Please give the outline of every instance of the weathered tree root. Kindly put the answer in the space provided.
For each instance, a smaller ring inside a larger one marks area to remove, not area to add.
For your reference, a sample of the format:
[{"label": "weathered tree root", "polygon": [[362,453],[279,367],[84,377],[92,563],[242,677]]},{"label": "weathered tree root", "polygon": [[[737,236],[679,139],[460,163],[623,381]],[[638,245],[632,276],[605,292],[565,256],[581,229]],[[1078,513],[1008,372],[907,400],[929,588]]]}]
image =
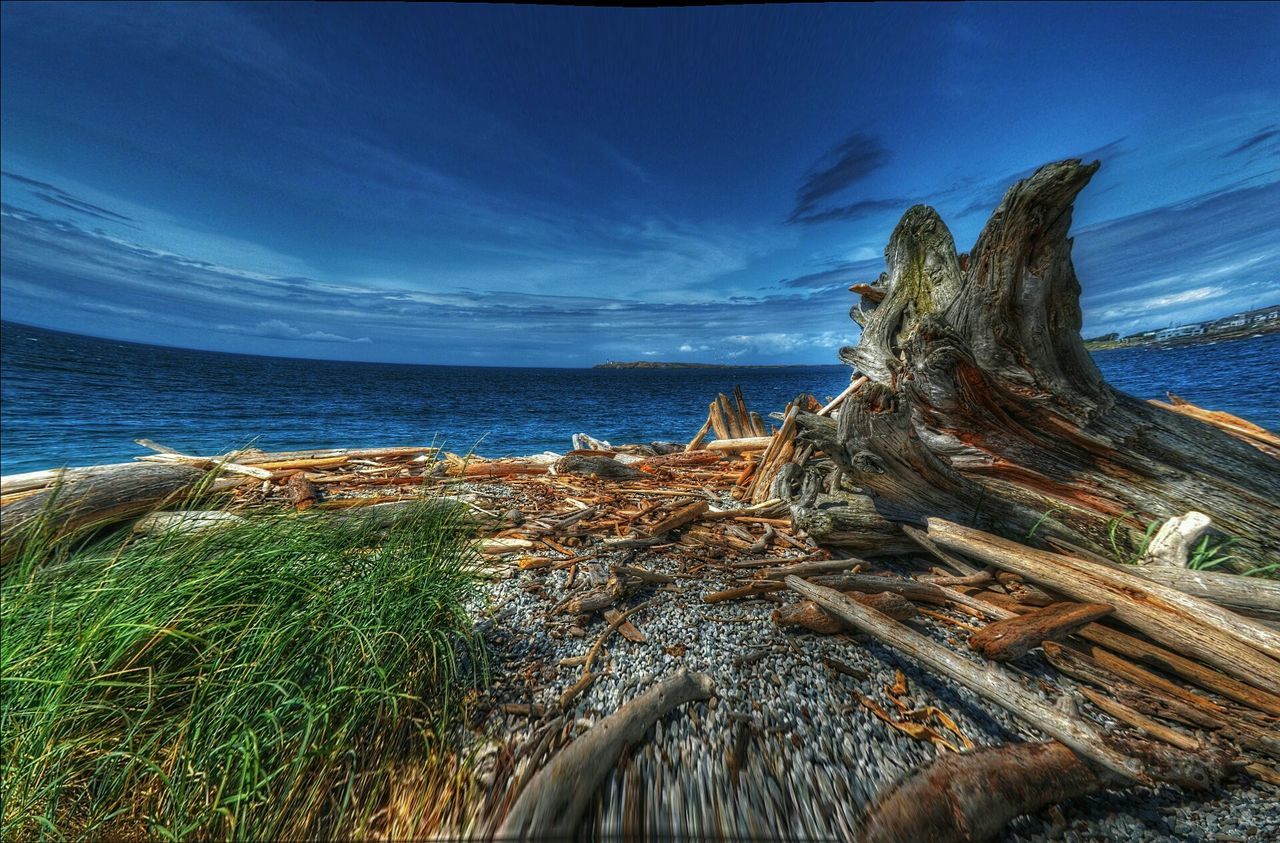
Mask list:
[{"label": "weathered tree root", "polygon": [[682,669],[623,706],[564,749],[532,778],[518,797],[494,839],[569,839],[574,832],[585,809],[626,744],[636,743],[657,720],[674,708],[690,701],[709,699],[715,691],[710,675]]},{"label": "weathered tree root", "polygon": [[951,233],[933,208],[918,205],[905,212],[886,249],[887,269],[853,317],[865,326],[857,348],[841,349],[841,358],[871,380],[844,400],[836,420],[804,411],[797,413],[798,449],[809,443],[834,462],[832,499],[794,504],[793,519],[824,543],[857,546],[856,525],[875,526],[876,513],[895,522],[917,523],[926,516],[1054,538],[1101,553],[1109,551],[1113,540],[1135,556],[1150,522],[1199,510],[1236,541],[1235,552],[1256,566],[1280,560],[1275,500],[1280,499],[1280,460],[1204,421],[1127,396],[1106,383],[1081,341],[1080,285],[1072,263],[1070,230],[1074,200],[1100,166],[1073,159],[1050,164],[1010,188],[968,255],[958,255]]}]

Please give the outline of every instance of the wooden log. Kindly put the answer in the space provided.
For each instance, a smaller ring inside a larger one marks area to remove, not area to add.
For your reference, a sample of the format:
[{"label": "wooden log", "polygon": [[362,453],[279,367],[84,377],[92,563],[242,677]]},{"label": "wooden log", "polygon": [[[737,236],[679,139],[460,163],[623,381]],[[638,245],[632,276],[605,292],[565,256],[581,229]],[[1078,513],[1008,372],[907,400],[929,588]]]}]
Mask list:
[{"label": "wooden log", "polygon": [[240,474],[258,479],[265,480],[273,479],[273,472],[262,467],[244,465],[224,459],[186,455],[171,451],[138,457],[138,461],[189,465],[207,471],[216,470],[220,472]]},{"label": "wooden log", "polygon": [[798,626],[819,634],[833,634],[841,632],[845,629],[845,624],[839,619],[819,606],[811,600],[804,600],[797,603],[789,604],[772,611],[771,616],[774,623],[780,627]]},{"label": "wooden log", "polygon": [[745,434],[740,423],[737,412],[729,396],[721,393],[718,398],[721,414],[725,421],[728,435],[726,438],[733,439],[742,438]]},{"label": "wooden log", "polygon": [[1171,689],[1156,677],[1140,670],[1135,672],[1116,672],[1118,661],[1112,656],[1106,667],[1101,661],[1086,654],[1053,642],[1046,642],[1043,649],[1047,661],[1063,674],[1096,687],[1131,709],[1150,717],[1162,718],[1197,728],[1209,729],[1244,748],[1280,759],[1280,736],[1275,729],[1250,722],[1245,712],[1231,711],[1206,697],[1176,686]]},{"label": "wooden log", "polygon": [[1199,686],[1255,709],[1273,715],[1280,716],[1280,697],[1239,681],[1220,671],[1212,669],[1168,649],[1098,624],[1090,624],[1079,631],[1079,637],[1144,664],[1178,676]]},{"label": "wooden log", "polygon": [[941,587],[927,583],[893,577],[858,574],[815,577],[815,582],[838,591],[856,591],[867,593],[891,592],[911,600],[939,605],[946,605],[950,599],[948,595]]},{"label": "wooden log", "polygon": [[639,479],[649,477],[646,473],[631,467],[613,458],[601,455],[564,456],[553,465],[553,473],[557,475],[573,474],[593,477],[601,479]]},{"label": "wooden log", "polygon": [[709,403],[708,412],[713,431],[717,439],[727,439],[732,438],[729,431],[728,425],[723,413],[719,399],[718,398]]},{"label": "wooden log", "polygon": [[285,484],[285,494],[296,511],[303,511],[310,508],[323,498],[323,494],[317,486],[306,478],[304,474],[300,472],[289,476]]},{"label": "wooden log", "polygon": [[1137,566],[1132,570],[1143,577],[1163,584],[1239,613],[1261,618],[1280,620],[1280,581],[1257,577],[1247,577],[1230,573],[1161,566]]},{"label": "wooden log", "polygon": [[[1095,656],[1106,657],[1108,652],[1121,655],[1182,678],[1201,688],[1212,691],[1242,704],[1254,710],[1280,717],[1280,697],[1265,692],[1162,647],[1111,628],[1094,623],[1085,625],[1076,636],[1099,646],[1093,651]],[[968,604],[999,620],[1016,616],[1021,613],[987,601],[1003,602],[1008,597],[988,592],[979,592],[980,600],[975,600],[950,589],[941,589],[958,602],[973,601]],[[1162,684],[1167,691],[1176,695],[1184,689],[1153,675],[1148,674],[1139,680],[1146,684]]]},{"label": "wooden log", "polygon": [[1280,693],[1280,633],[1222,608],[1136,574],[1084,560],[1029,548],[1002,538],[940,519],[928,519],[929,536],[942,546],[968,554],[1004,570],[1008,570],[1082,602],[1106,603],[1115,607],[1115,617],[1155,639],[1193,655],[1235,677],[1270,693]]},{"label": "wooden log", "polygon": [[157,535],[171,532],[188,533],[198,533],[245,523],[245,519],[241,516],[221,510],[182,510],[154,512],[140,518],[133,526],[134,532],[144,535]]},{"label": "wooden log", "polygon": [[1040,696],[1023,688],[1021,684],[997,664],[975,664],[946,647],[828,588],[790,576],[785,582],[790,589],[815,602],[858,630],[868,633],[902,651],[927,667],[961,684],[1061,742],[1078,754],[1125,779],[1150,784],[1156,781],[1140,762],[1113,749],[1099,732],[1086,722],[1046,703]]},{"label": "wooden log", "polygon": [[794,575],[803,577],[844,571],[866,565],[866,561],[856,558],[802,562],[781,567],[762,570],[760,574],[763,578],[780,580],[789,575]]},{"label": "wooden log", "polygon": [[772,441],[772,437],[766,436],[761,437],[753,436],[741,438],[734,438],[723,440],[717,440],[707,443],[706,448],[713,451],[724,452],[763,450],[767,449]]},{"label": "wooden log", "polygon": [[958,556],[947,552],[930,539],[927,533],[909,525],[904,524],[899,526],[903,532],[920,546],[948,566],[962,575],[970,576],[980,574],[981,570]]},{"label": "wooden log", "polygon": [[749,414],[750,424],[750,428],[753,435],[759,437],[766,437],[770,435],[763,419],[756,411]]},{"label": "wooden log", "polygon": [[862,825],[860,840],[864,843],[912,843],[925,840],[934,843],[969,843],[996,839],[1011,819],[1102,789],[1106,781],[1061,742],[1051,741],[986,747],[962,754],[944,754],[876,798]]},{"label": "wooden log", "polygon": [[649,538],[657,538],[689,524],[703,516],[709,508],[709,503],[705,500],[701,500],[690,503],[681,508],[667,518],[653,525],[645,531]]},{"label": "wooden log", "polygon": [[[845,628],[844,623],[812,601],[801,601],[772,612],[772,619],[780,626],[797,625],[826,634],[841,631]],[[842,592],[845,596],[896,621],[904,621],[916,617],[918,613],[914,604],[901,596],[890,592],[867,594],[856,592]],[[786,587],[779,583],[779,588]]]},{"label": "wooden log", "polygon": [[549,473],[549,466],[544,464],[526,463],[510,461],[495,461],[493,462],[469,462],[464,465],[456,472],[450,472],[456,476],[469,477],[499,477],[528,474],[533,475]]},{"label": "wooden log", "polygon": [[104,471],[89,473],[8,505],[4,510],[0,535],[0,563],[9,563],[28,541],[63,536],[91,527],[105,526],[160,507],[191,493],[205,476],[205,472],[184,464],[131,463]]},{"label": "wooden log", "polygon": [[714,682],[710,676],[681,669],[617,710],[561,751],[531,778],[512,806],[495,836],[499,839],[571,839],[584,812],[604,778],[613,768],[624,746],[637,744],[656,721],[673,709],[690,701],[708,699],[714,692]]},{"label": "wooden log", "polygon": [[570,614],[583,614],[611,607],[625,596],[635,590],[635,582],[614,574],[602,585],[568,599],[558,606],[558,610]]},{"label": "wooden log", "polygon": [[1203,744],[1197,740],[1146,717],[1139,712],[1090,688],[1080,688],[1081,693],[1092,703],[1101,710],[1116,719],[1160,740],[1187,751],[1198,751],[1203,749]]},{"label": "wooden log", "polygon": [[62,468],[48,470],[43,470],[6,475],[0,478],[0,495],[7,496],[29,491],[43,489],[59,483],[65,484],[99,475],[108,474],[118,470],[135,466],[134,462]]},{"label": "wooden log", "polygon": [[1071,229],[1074,203],[1100,165],[1072,159],[1050,163],[1011,187],[963,260],[944,221],[934,209],[918,204],[905,212],[887,246],[883,301],[868,314],[857,347],[841,349],[840,358],[871,381],[842,403],[838,419],[799,416],[802,436],[840,464],[847,479],[874,497],[879,507],[911,521],[931,514],[980,526],[997,525],[1015,534],[1059,537],[1100,553],[1114,543],[1133,556],[1144,537],[1146,513],[1168,516],[1194,509],[1208,514],[1221,531],[1237,540],[1234,552],[1260,566],[1280,560],[1280,533],[1275,528],[1275,502],[1280,499],[1280,476],[1275,459],[1210,424],[1148,404],[1109,386],[1081,340],[1080,282],[1073,267]]},{"label": "wooden log", "polygon": [[754,597],[767,593],[783,590],[786,586],[779,582],[763,581],[757,581],[752,583],[706,594],[703,598],[704,602],[709,604],[738,599]]},{"label": "wooden log", "polygon": [[1280,437],[1261,427],[1237,416],[1221,411],[1206,410],[1188,402],[1173,393],[1167,393],[1169,404],[1152,399],[1149,403],[1156,406],[1192,417],[1212,425],[1274,457],[1280,458]]},{"label": "wooden log", "polygon": [[1060,641],[1089,623],[1111,613],[1113,607],[1103,604],[1058,603],[1024,615],[992,623],[972,635],[969,640],[970,648],[995,661],[1012,661],[1047,641]]}]

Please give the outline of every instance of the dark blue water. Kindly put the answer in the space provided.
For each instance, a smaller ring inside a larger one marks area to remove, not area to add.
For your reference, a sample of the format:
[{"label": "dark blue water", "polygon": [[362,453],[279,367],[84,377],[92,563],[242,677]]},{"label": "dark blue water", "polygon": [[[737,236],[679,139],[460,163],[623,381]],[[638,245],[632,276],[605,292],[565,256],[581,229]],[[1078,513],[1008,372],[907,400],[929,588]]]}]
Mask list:
[{"label": "dark blue water", "polygon": [[[568,450],[571,433],[582,432],[615,442],[686,441],[697,431],[715,394],[741,384],[749,407],[766,416],[803,391],[825,399],[847,386],[850,371],[844,366],[685,370],[501,369],[328,362],[220,354],[140,345],[68,335],[6,323],[0,332],[3,402],[0,414],[0,472],[9,473],[60,466],[122,461],[145,452],[132,442],[142,436],[189,453],[215,454],[253,442],[265,450],[431,444],[493,456]],[[1280,366],[1280,333],[1255,339],[1170,350],[1132,349],[1099,353],[1095,358],[1112,384],[1139,397],[1161,397],[1168,389],[1199,405],[1236,413],[1272,429],[1280,428],[1274,377]]]}]

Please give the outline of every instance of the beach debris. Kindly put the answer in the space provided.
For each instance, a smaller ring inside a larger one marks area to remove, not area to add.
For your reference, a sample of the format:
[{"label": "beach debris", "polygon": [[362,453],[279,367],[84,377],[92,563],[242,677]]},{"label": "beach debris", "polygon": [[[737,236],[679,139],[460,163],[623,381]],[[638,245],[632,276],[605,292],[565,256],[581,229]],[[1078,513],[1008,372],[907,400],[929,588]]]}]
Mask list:
[{"label": "beach debris", "polygon": [[1065,745],[1057,741],[989,746],[961,755],[944,754],[880,795],[867,811],[859,838],[867,843],[906,843],[910,841],[972,841],[996,839],[1012,818],[1101,789],[1106,780]]},{"label": "beach debris", "polygon": [[1010,661],[1015,660],[1046,641],[1060,641],[1077,631],[1082,627],[1111,613],[1113,609],[1112,605],[1064,602],[1051,605],[1026,614],[989,624],[971,636],[969,640],[970,648],[995,661]]},{"label": "beach debris", "polygon": [[1193,510],[1181,516],[1172,517],[1162,524],[1138,561],[1138,565],[1159,565],[1186,568],[1195,543],[1212,527],[1212,522],[1208,515]]},{"label": "beach debris", "polygon": [[613,767],[624,746],[638,743],[654,722],[671,710],[688,702],[709,699],[716,689],[710,676],[681,669],[622,706],[563,749],[532,777],[517,796],[496,834],[498,838],[542,839],[571,837],[601,781]]}]

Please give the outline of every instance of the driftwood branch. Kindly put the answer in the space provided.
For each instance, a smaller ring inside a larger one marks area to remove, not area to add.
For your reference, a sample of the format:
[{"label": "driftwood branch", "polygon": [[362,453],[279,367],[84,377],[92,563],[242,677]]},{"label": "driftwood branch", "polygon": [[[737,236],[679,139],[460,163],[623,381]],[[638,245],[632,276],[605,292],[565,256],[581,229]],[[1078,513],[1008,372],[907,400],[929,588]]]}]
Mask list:
[{"label": "driftwood branch", "polygon": [[604,778],[613,767],[624,745],[637,743],[655,722],[669,711],[689,701],[708,699],[714,692],[713,681],[709,675],[680,670],[620,708],[564,749],[534,776],[519,795],[496,835],[500,839],[568,839],[573,835],[584,811]]}]

